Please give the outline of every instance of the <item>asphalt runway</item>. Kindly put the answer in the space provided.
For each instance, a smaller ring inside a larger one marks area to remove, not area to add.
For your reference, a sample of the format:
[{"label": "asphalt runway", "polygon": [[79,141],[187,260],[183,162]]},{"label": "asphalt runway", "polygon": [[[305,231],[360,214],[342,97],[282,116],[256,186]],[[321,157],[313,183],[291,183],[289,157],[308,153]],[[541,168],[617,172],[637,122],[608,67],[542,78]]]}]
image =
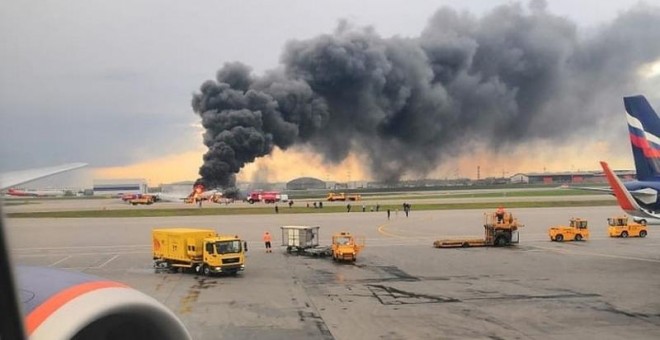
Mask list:
[{"label": "asphalt runway", "polygon": [[[525,226],[521,233],[521,244],[510,248],[435,249],[431,246],[435,239],[464,235],[482,236],[483,210],[413,211],[408,218],[400,211],[388,220],[384,212],[313,214],[147,218],[46,219],[9,219],[7,223],[14,261],[18,264],[48,266],[89,273],[126,283],[164,303],[180,317],[195,339],[537,339],[658,339],[660,333],[660,226],[651,226],[647,238],[612,239],[606,236],[606,218],[620,213],[619,207],[537,208],[511,210]],[[192,274],[156,273],[152,269],[150,232],[153,227],[214,227],[218,232],[236,234],[250,242],[246,270],[237,277],[205,277]],[[274,235],[274,244],[279,245],[282,225],[320,225],[321,244],[329,244],[332,233],[344,230],[365,236],[367,245],[355,264],[337,264],[328,259],[289,255],[276,247],[272,254],[265,253],[260,237],[266,229]],[[566,223],[573,216],[590,220],[591,238],[586,242],[557,243],[548,241],[547,228],[552,225]]]}]

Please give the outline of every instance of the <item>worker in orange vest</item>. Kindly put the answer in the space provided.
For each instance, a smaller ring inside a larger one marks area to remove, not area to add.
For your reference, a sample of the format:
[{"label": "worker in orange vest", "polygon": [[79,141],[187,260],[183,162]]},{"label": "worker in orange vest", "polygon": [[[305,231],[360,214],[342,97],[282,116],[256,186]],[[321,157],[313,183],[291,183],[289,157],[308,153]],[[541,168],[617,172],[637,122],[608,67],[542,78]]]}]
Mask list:
[{"label": "worker in orange vest", "polygon": [[503,206],[499,206],[496,212],[497,219],[498,223],[502,223],[504,218],[505,211]]},{"label": "worker in orange vest", "polygon": [[265,244],[267,254],[268,253],[272,253],[271,244],[272,238],[269,232],[267,231],[266,231],[263,236],[263,240]]}]

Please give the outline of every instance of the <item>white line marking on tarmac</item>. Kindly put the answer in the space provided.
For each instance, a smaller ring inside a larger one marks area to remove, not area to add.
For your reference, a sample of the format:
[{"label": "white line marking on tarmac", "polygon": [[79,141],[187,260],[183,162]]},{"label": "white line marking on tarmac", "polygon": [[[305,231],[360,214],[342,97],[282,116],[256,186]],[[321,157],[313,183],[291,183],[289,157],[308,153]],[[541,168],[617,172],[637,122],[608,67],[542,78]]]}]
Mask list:
[{"label": "white line marking on tarmac", "polygon": [[54,266],[71,258],[72,257],[70,254],[69,256],[65,256],[65,257],[55,262],[50,264],[49,267],[53,267]]},{"label": "white line marking on tarmac", "polygon": [[151,247],[150,243],[143,245],[109,245],[87,246],[80,246],[58,247],[37,247],[17,248],[13,248],[12,251],[25,251],[48,250],[64,250],[87,249],[110,248],[136,248]]},{"label": "white line marking on tarmac", "polygon": [[[85,256],[104,255],[115,254],[119,253],[119,255],[134,254],[148,254],[152,252],[148,251],[138,251],[120,252],[115,251],[111,252],[104,252],[82,253],[75,253],[70,256]],[[13,257],[18,258],[29,258],[44,257],[55,256],[59,254],[12,254]]]},{"label": "white line marking on tarmac", "polygon": [[106,265],[114,260],[120,256],[121,255],[117,254],[100,265],[95,267],[91,267],[91,268],[98,269],[102,268]]}]

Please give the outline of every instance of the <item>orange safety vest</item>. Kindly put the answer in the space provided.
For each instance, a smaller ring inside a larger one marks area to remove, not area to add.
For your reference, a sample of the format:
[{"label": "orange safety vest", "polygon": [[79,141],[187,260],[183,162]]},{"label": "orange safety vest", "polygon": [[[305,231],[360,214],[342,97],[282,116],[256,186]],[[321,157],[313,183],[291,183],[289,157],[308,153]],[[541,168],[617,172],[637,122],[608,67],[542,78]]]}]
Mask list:
[{"label": "orange safety vest", "polygon": [[271,242],[272,240],[272,238],[270,234],[268,233],[263,235],[263,241],[266,242]]}]

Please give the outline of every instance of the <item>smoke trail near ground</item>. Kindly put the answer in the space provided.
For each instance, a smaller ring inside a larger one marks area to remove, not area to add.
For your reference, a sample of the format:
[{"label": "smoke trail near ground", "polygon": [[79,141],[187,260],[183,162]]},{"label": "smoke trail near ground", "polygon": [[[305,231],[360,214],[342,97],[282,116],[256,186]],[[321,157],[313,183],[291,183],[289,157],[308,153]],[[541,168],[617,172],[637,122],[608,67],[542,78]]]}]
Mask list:
[{"label": "smoke trail near ground", "polygon": [[380,180],[396,180],[405,174],[426,174],[459,152],[467,152],[475,144],[487,145],[495,152],[531,141],[545,140],[558,142],[567,140],[603,119],[621,111],[621,97],[636,90],[639,66],[660,59],[660,9],[641,5],[629,10],[587,37],[578,35],[576,24],[547,12],[543,1],[533,1],[528,9],[518,4],[501,6],[480,18],[448,8],[438,9],[418,38],[382,38],[371,28],[355,28],[342,21],[335,32],[307,40],[288,42],[281,58],[282,66],[261,76],[253,75],[249,67],[240,63],[229,63],[217,72],[216,80],[204,82],[191,103],[205,126],[204,143],[209,148],[199,173],[207,185],[232,186],[235,176],[245,164],[270,153],[275,146],[285,150],[294,145],[306,145],[322,155],[327,162],[341,162],[351,151],[363,155],[374,177]]}]

